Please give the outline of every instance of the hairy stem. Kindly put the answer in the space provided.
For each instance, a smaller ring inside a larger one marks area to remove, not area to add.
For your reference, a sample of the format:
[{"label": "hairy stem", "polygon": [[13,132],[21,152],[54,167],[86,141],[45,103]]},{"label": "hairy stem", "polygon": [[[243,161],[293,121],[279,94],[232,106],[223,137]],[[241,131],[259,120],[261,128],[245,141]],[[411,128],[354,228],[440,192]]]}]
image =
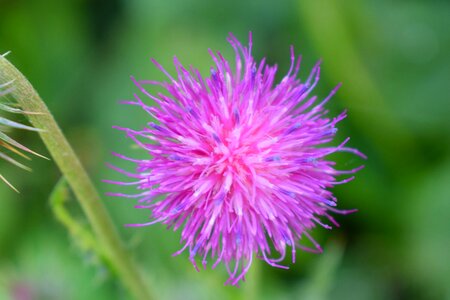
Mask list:
[{"label": "hairy stem", "polygon": [[39,134],[49,151],[77,198],[107,256],[122,282],[137,299],[151,299],[148,287],[136,265],[127,252],[118,234],[112,221],[95,188],[77,156],[63,134],[55,120],[45,104],[33,87],[21,72],[16,69],[5,57],[0,55],[0,82],[8,82],[14,79],[14,89],[11,94],[25,111],[36,112],[41,114],[29,114],[28,117],[33,126],[42,130]]}]

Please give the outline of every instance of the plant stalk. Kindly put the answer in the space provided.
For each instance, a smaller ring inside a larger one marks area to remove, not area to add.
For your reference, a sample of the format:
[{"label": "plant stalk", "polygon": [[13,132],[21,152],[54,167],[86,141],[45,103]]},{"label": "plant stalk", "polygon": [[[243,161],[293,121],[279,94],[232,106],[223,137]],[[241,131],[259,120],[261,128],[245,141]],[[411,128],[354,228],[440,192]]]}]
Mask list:
[{"label": "plant stalk", "polygon": [[42,129],[39,133],[48,150],[73,191],[89,221],[108,258],[124,285],[136,299],[147,300],[151,298],[148,286],[134,261],[126,250],[122,241],[99,195],[87,173],[44,102],[24,75],[7,60],[4,56],[0,55],[0,82],[8,82],[14,79],[14,89],[11,93],[23,110],[40,113],[27,115],[32,125],[37,128]]}]

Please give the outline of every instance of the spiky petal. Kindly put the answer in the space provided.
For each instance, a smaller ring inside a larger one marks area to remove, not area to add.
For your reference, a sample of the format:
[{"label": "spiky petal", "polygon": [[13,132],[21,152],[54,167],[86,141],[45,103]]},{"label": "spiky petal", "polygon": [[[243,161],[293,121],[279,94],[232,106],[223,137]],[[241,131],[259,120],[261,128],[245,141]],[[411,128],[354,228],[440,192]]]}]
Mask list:
[{"label": "spiky petal", "polygon": [[[319,80],[320,64],[315,65],[306,82],[296,79],[300,68],[300,58],[296,59],[291,47],[291,67],[280,83],[275,84],[276,66],[267,66],[264,59],[258,64],[251,55],[251,35],[248,48],[244,46],[231,34],[228,40],[236,52],[234,67],[219,53],[209,52],[215,64],[208,77],[204,77],[194,68],[186,69],[175,56],[174,60],[177,76],[173,77],[156,62],[151,60],[169,78],[169,82],[140,81],[132,79],[141,92],[157,105],[147,105],[135,94],[135,100],[124,103],[141,106],[157,123],[150,122],[141,131],[117,127],[149,154],[148,160],[135,160],[116,153],[121,158],[137,163],[136,173],[132,173],[113,167],[135,181],[129,183],[106,181],[118,185],[136,185],[141,192],[136,195],[111,194],[117,196],[137,198],[139,203],[135,208],[151,210],[150,222],[130,226],[145,226],[161,222],[176,230],[181,228],[181,240],[184,245],[176,254],[189,250],[189,258],[197,269],[196,257],[200,257],[205,268],[209,258],[213,259],[213,268],[223,261],[230,276],[226,283],[236,285],[245,276],[255,255],[275,267],[288,268],[279,264],[285,257],[287,249],[291,248],[293,262],[298,248],[309,250],[299,243],[302,237],[312,241],[316,248],[308,251],[321,251],[320,247],[307,232],[318,224],[328,229],[332,227],[320,221],[322,217],[337,225],[329,212],[350,213],[335,209],[336,199],[328,189],[338,184],[350,181],[353,177],[337,182],[338,175],[355,173],[359,168],[346,171],[335,170],[335,162],[326,159],[331,153],[346,151],[364,157],[361,153],[346,146],[348,138],[337,146],[326,146],[336,135],[336,124],[347,116],[344,112],[333,118],[328,118],[324,105],[338,89],[337,86],[321,103],[316,103],[317,97],[309,95]],[[152,94],[145,89],[145,85],[157,85],[165,89],[166,93]],[[272,245],[280,258],[270,258]]]}]

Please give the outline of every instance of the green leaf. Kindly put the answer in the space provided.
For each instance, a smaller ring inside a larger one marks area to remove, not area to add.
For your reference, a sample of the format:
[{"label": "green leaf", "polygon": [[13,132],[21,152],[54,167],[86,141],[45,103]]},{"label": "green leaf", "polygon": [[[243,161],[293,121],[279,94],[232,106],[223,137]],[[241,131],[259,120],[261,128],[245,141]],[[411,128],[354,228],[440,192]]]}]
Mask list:
[{"label": "green leaf", "polygon": [[102,269],[107,261],[107,256],[95,238],[91,230],[80,221],[74,218],[70,213],[66,206],[70,199],[70,190],[66,180],[63,176],[55,186],[49,198],[50,202],[51,208],[57,220],[66,228],[75,244],[87,256],[89,256],[89,262]]}]

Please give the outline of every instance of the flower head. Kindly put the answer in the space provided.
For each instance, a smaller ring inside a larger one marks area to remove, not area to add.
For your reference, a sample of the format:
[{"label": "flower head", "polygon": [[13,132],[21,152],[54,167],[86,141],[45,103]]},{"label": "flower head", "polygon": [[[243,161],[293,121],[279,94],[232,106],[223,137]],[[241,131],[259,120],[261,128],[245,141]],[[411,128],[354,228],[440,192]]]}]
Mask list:
[{"label": "flower head", "polygon": [[[219,53],[210,52],[215,65],[208,76],[204,78],[195,68],[185,69],[175,56],[174,60],[177,76],[173,77],[154,60],[154,64],[168,76],[168,82],[141,81],[132,79],[141,92],[156,104],[152,105],[145,104],[138,95],[126,104],[139,105],[155,120],[140,130],[117,127],[150,155],[147,160],[135,160],[116,153],[121,158],[133,161],[137,166],[135,174],[111,167],[136,180],[129,183],[106,181],[110,183],[135,185],[144,192],[134,195],[112,194],[116,196],[135,197],[139,199],[136,208],[151,210],[150,222],[130,226],[143,226],[159,223],[181,230],[182,249],[176,255],[188,249],[190,259],[197,269],[197,256],[205,267],[209,258],[213,260],[213,268],[223,261],[230,276],[227,283],[234,285],[244,278],[255,256],[276,267],[288,268],[279,264],[290,247],[294,263],[296,249],[308,250],[299,243],[302,238],[310,239],[317,248],[309,251],[322,251],[308,232],[317,225],[327,228],[332,228],[321,221],[322,216],[337,226],[329,212],[346,213],[350,212],[335,209],[336,199],[328,189],[338,184],[350,181],[353,177],[337,182],[337,175],[354,173],[360,168],[344,171],[335,170],[335,162],[326,159],[328,155],[342,150],[364,156],[356,150],[346,147],[347,139],[337,146],[326,146],[335,136],[337,123],[346,117],[345,112],[333,118],[327,118],[324,106],[338,88],[318,104],[316,96],[309,96],[319,80],[320,64],[315,65],[306,81],[302,82],[297,77],[300,67],[300,56],[297,60],[291,47],[291,68],[279,83],[275,84],[276,66],[268,66],[263,58],[258,64],[251,55],[251,35],[248,47],[244,47],[233,35],[227,39],[235,51],[235,62],[233,66]],[[166,93],[152,94],[145,89],[145,85],[156,85],[165,89]],[[273,249],[280,254],[280,258],[271,258]]]}]

